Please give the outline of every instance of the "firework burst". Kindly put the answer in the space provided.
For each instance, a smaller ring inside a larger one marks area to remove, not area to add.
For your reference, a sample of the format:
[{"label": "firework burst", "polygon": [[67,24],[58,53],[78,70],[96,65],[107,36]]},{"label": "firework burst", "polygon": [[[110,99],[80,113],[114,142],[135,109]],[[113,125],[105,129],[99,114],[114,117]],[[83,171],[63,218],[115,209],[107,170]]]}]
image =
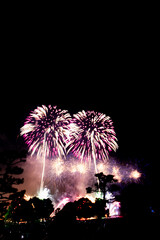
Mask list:
[{"label": "firework burst", "polygon": [[116,151],[118,147],[116,135],[114,130],[113,123],[109,116],[104,115],[106,114],[99,113],[92,111],[83,111],[76,114],[74,114],[72,125],[72,135],[67,147],[68,147],[68,152],[72,151],[76,156],[81,158],[81,162],[82,161],[86,159],[90,161],[88,162],[94,161],[95,170],[97,173],[96,161],[99,160],[107,160],[109,155],[109,151],[113,151],[112,150]]},{"label": "firework burst", "polygon": [[58,110],[56,106],[52,107],[50,104],[48,107],[42,105],[42,107],[38,107],[34,111],[30,113],[29,117],[26,120],[24,125],[21,129],[21,135],[23,135],[25,140],[29,147],[29,153],[30,151],[32,156],[35,152],[38,156],[43,156],[45,151],[45,155],[49,157],[57,156],[61,157],[65,156],[65,142],[67,138],[69,129],[68,124],[70,123],[71,117],[67,110],[63,110],[59,109]]},{"label": "firework burst", "polygon": [[28,145],[29,149],[29,152],[31,152],[31,155],[36,154],[43,157],[43,169],[42,174],[41,189],[43,189],[43,181],[45,166],[45,161],[46,157],[50,158],[56,156],[60,157],[64,157],[66,153],[65,150],[65,143],[69,134],[68,132],[69,130],[68,126],[70,122],[71,118],[71,117],[67,110],[63,110],[59,109],[55,106],[52,107],[50,104],[48,107],[42,104],[42,107],[38,107],[34,111],[30,113],[29,117],[26,120],[24,126],[20,129],[21,131],[20,135],[23,135],[25,140]]}]

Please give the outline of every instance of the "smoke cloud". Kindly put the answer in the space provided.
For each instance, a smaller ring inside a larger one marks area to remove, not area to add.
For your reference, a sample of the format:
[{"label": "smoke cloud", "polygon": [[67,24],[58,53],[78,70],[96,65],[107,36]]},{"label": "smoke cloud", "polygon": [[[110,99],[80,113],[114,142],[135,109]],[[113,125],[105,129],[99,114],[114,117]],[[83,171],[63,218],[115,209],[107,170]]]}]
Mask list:
[{"label": "smoke cloud", "polygon": [[[44,180],[44,188],[48,189],[48,195],[52,200],[54,205],[57,205],[62,199],[67,198],[74,202],[77,198],[86,196],[86,187],[94,187],[97,180],[95,176],[95,170],[94,166],[87,163],[82,163],[78,160],[71,157],[66,160],[62,160],[58,158],[53,160],[49,159],[46,159],[45,175]],[[24,179],[24,184],[20,186],[20,190],[25,189],[27,195],[33,196],[37,196],[39,192],[40,188],[42,171],[42,167],[43,163],[42,158],[38,157],[34,157],[28,156],[26,162],[21,166],[24,170],[22,176]],[[127,183],[130,181],[138,181],[141,175],[137,175],[131,174],[135,171],[138,171],[136,166],[131,165],[127,164],[122,166],[116,159],[111,159],[105,163],[101,162],[97,163],[98,172],[102,172],[106,175],[110,174],[114,175],[120,185],[123,181],[123,183]]]}]

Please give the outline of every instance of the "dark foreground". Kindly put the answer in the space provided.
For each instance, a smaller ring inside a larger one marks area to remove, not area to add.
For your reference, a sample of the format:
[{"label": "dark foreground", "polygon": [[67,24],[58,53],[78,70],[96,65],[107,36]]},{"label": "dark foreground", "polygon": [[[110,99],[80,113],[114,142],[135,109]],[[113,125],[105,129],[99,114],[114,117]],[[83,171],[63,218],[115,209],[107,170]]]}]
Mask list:
[{"label": "dark foreground", "polygon": [[132,239],[134,238],[139,239],[143,239],[146,237],[151,237],[154,239],[159,238],[160,217],[155,217],[143,218],[139,219],[138,217],[135,219],[128,219],[122,218],[98,220],[78,221],[57,221],[42,223],[13,224],[7,224],[5,225],[1,223],[0,228],[0,240],[33,240],[31,239],[38,240],[65,239],[82,239],[80,240],[87,239],[117,239],[121,238],[126,239]]}]

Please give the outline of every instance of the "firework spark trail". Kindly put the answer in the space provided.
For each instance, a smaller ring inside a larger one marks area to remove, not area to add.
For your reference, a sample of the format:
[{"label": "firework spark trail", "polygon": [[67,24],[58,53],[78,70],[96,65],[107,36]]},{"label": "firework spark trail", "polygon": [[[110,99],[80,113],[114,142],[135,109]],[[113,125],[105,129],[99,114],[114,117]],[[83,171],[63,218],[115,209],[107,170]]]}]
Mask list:
[{"label": "firework spark trail", "polygon": [[31,155],[37,154],[37,156],[43,156],[43,166],[41,182],[41,190],[43,189],[44,181],[45,161],[47,157],[51,158],[57,156],[64,158],[66,153],[65,148],[65,144],[69,135],[69,128],[68,126],[71,120],[71,117],[67,110],[62,110],[57,108],[57,106],[53,106],[49,105],[49,106],[42,105],[42,107],[38,107],[33,111],[30,114],[26,120],[24,126],[19,130],[21,131],[20,135],[23,135],[25,140],[28,145]]},{"label": "firework spark trail", "polygon": [[103,160],[103,161],[107,160],[109,155],[109,151],[113,151],[112,150],[116,151],[118,148],[117,140],[115,131],[114,130],[113,123],[109,116],[104,115],[106,114],[98,113],[93,111],[89,111],[85,112],[83,109],[83,111],[73,115],[74,117],[72,122],[71,135],[70,140],[67,145],[68,152],[73,152],[77,157],[81,158],[81,161],[88,159],[90,165],[92,160],[93,160],[95,168],[95,172],[97,172],[97,168],[96,163],[97,159],[99,160]]}]

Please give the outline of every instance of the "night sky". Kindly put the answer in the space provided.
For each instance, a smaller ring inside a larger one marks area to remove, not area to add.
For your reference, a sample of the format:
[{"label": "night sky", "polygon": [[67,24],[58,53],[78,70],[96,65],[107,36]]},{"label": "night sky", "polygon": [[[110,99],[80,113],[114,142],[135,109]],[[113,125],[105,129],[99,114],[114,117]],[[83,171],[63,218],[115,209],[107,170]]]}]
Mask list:
[{"label": "night sky", "polygon": [[121,24],[117,22],[109,34],[105,36],[106,28],[99,32],[98,35],[88,36],[86,31],[84,35],[75,29],[74,35],[68,28],[58,28],[64,35],[56,34],[50,35],[51,29],[42,36],[43,29],[27,31],[24,25],[20,32],[18,28],[14,27],[10,23],[8,31],[10,36],[4,34],[3,44],[1,43],[2,51],[0,101],[0,151],[16,147],[24,143],[21,137],[19,136],[20,130],[28,114],[38,106],[51,104],[56,105],[62,109],[66,109],[72,114],[82,110],[93,110],[104,113],[112,118],[114,124],[118,139],[119,148],[115,155],[121,162],[125,162],[129,160],[142,162],[147,165],[154,184],[158,182],[159,146],[158,140],[159,136],[159,106],[158,102],[159,90],[159,68],[157,60],[157,31],[149,24],[143,25],[137,24],[138,28],[134,26],[135,22],[127,25],[127,20]]},{"label": "night sky", "polygon": [[[41,106],[42,104],[49,105],[47,104],[56,105],[62,109],[66,109],[72,114],[76,113],[82,110],[92,110],[104,113],[112,118],[114,124],[118,139],[119,148],[116,154],[121,160],[130,158],[137,159],[144,159],[155,164],[157,160],[156,156],[157,152],[157,146],[158,144],[156,138],[157,133],[156,130],[157,113],[153,111],[155,110],[149,104],[153,102],[146,98],[147,97],[143,94],[135,92],[129,95],[127,92],[127,89],[121,90],[119,95],[114,94],[113,98],[111,94],[107,94],[102,96],[98,95],[96,100],[95,96],[90,95],[94,101],[91,103],[84,102],[85,96],[85,88],[83,93],[82,91],[82,97],[78,96],[68,103],[68,99],[63,98],[63,92],[62,92],[59,100],[57,97],[50,97],[50,101],[46,101],[45,96],[40,96],[40,101],[35,101],[34,99],[32,103],[27,103],[25,98],[19,101],[18,99],[5,102],[1,107],[1,121],[2,121],[0,133],[1,133],[1,140],[6,139],[8,143],[15,145],[21,141],[21,137],[19,136],[20,128],[23,124],[28,114],[38,106]],[[83,102],[77,103],[81,98]],[[121,96],[122,93],[123,99]],[[73,89],[70,91],[74,91]]]},{"label": "night sky", "polygon": [[156,15],[145,14],[144,7],[136,9],[137,13],[124,10],[124,14],[120,12],[116,18],[112,17],[98,21],[94,19],[82,23],[81,16],[77,22],[67,16],[66,20],[58,18],[53,24],[50,20],[45,24],[41,18],[35,19],[31,19],[27,16],[22,22],[15,14],[13,18],[5,18],[3,24],[1,43],[1,70],[0,103],[1,122],[0,133],[1,139],[7,138],[15,145],[20,128],[29,112],[39,105],[46,104],[57,105],[61,108],[68,109],[71,114],[81,110],[94,110],[110,115],[114,122],[119,142],[120,147],[117,153],[127,157],[134,157],[151,159],[152,155],[158,158],[158,145],[155,139],[158,134],[158,127],[157,120],[159,115],[158,106],[159,84],[157,80],[159,79],[158,50],[159,46]]},{"label": "night sky", "polygon": [[137,164],[139,168],[143,171],[149,183],[154,200],[158,205],[157,190],[159,187],[159,162],[158,131],[159,125],[158,121],[159,117],[157,96],[157,86],[150,82],[142,81],[138,80],[133,82],[128,80],[127,82],[115,79],[115,81],[108,80],[107,76],[99,80],[97,76],[91,80],[77,78],[77,80],[72,77],[72,83],[68,80],[59,82],[54,75],[52,81],[45,81],[42,76],[41,81],[36,80],[34,85],[32,81],[13,82],[13,88],[9,85],[4,88],[5,95],[1,96],[1,116],[0,139],[1,143],[0,150],[23,147],[27,148],[20,134],[20,127],[22,127],[28,114],[38,106],[51,104],[52,105],[56,105],[62,109],[66,109],[72,114],[82,110],[92,110],[104,113],[112,118],[117,136],[118,140],[119,148],[117,152],[111,154],[114,156],[123,164],[129,163]]}]

